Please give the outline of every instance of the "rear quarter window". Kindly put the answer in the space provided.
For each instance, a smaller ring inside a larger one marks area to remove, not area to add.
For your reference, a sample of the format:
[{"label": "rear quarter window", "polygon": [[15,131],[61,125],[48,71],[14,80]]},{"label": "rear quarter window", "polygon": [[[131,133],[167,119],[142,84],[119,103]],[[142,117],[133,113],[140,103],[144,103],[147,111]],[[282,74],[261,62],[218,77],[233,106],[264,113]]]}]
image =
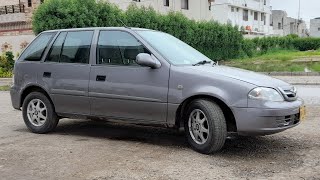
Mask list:
[{"label": "rear quarter window", "polygon": [[49,43],[52,39],[56,33],[54,32],[50,33],[43,33],[38,36],[27,48],[23,53],[20,58],[21,60],[28,61],[40,61],[43,55],[43,54]]}]

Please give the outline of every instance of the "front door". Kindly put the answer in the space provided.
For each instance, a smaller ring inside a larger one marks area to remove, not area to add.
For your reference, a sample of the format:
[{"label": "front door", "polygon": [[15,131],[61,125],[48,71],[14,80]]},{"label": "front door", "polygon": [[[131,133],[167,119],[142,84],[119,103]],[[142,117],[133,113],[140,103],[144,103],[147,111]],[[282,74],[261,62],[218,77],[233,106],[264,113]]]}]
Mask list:
[{"label": "front door", "polygon": [[48,88],[48,89],[55,107],[56,112],[79,115],[90,115],[90,103],[88,95],[88,90],[90,71],[90,67],[89,62],[91,43],[94,31],[71,31],[69,32],[61,32],[52,46],[45,60],[40,67],[38,76],[39,82]]},{"label": "front door", "polygon": [[91,104],[91,115],[134,121],[145,121],[157,123],[166,123],[167,99],[169,72],[169,68],[163,66],[158,69],[152,69],[148,67],[142,67],[135,63],[136,56],[140,53],[150,53],[136,38],[127,32],[121,31],[101,31],[98,38],[97,51],[97,65],[91,67],[89,93]]}]

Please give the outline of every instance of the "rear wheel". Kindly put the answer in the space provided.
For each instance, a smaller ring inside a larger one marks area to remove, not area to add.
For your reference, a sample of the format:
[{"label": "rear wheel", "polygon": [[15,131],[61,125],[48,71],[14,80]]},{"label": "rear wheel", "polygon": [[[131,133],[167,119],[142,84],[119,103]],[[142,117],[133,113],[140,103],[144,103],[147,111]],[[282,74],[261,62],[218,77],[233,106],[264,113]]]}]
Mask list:
[{"label": "rear wheel", "polygon": [[32,92],[26,97],[23,103],[22,110],[24,121],[29,130],[30,130],[35,133],[47,133],[53,130],[54,130],[57,125],[59,120],[58,117],[55,112],[52,104],[50,101],[43,93],[39,92]]},{"label": "rear wheel", "polygon": [[201,153],[208,154],[219,151],[224,145],[227,135],[227,131],[225,118],[223,112],[220,107],[216,103],[206,99],[199,99],[192,102],[189,106],[184,116],[185,124],[184,122],[186,137],[192,148]]}]

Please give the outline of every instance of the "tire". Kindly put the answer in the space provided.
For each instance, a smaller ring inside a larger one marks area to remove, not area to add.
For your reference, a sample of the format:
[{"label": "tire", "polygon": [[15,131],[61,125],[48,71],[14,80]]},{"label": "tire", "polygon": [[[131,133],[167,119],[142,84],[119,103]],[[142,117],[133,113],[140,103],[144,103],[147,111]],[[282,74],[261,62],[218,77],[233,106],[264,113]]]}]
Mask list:
[{"label": "tire", "polygon": [[53,131],[56,127],[59,121],[59,119],[50,100],[44,94],[40,92],[33,92],[29,94],[28,94],[23,103],[22,109],[23,117],[25,123],[29,130],[33,132],[33,133],[44,134]]},{"label": "tire", "polygon": [[[192,148],[198,152],[205,154],[210,154],[221,150],[225,143],[227,135],[227,131],[226,122],[222,109],[215,102],[205,99],[199,99],[190,103],[190,104],[184,114],[184,124],[186,137],[188,142]],[[199,114],[199,120],[196,120]],[[207,121],[204,120],[206,117]]]}]

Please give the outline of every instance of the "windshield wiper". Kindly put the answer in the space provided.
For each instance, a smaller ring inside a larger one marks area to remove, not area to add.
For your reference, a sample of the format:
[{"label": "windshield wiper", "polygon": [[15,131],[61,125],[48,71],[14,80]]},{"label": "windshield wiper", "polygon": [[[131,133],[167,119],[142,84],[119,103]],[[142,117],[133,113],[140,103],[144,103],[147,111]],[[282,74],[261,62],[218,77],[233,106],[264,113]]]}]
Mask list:
[{"label": "windshield wiper", "polygon": [[210,64],[213,62],[211,61],[204,60],[202,61],[197,62],[199,63],[193,64],[193,66],[197,66],[206,64]]}]

